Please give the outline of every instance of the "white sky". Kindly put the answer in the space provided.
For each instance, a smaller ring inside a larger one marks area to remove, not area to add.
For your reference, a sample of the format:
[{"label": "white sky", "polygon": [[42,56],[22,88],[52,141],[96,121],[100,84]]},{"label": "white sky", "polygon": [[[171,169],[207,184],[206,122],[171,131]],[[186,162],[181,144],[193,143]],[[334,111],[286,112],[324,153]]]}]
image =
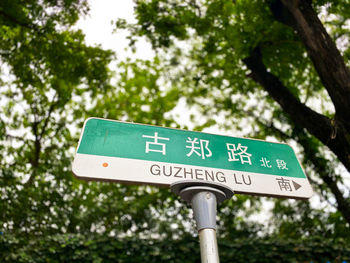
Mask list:
[{"label": "white sky", "polygon": [[123,60],[127,57],[133,56],[134,58],[151,59],[154,55],[154,54],[149,43],[141,39],[137,44],[137,51],[135,55],[129,50],[125,50],[128,46],[127,33],[122,31],[113,34],[113,30],[116,27],[112,25],[112,21],[115,21],[119,18],[125,19],[129,22],[133,22],[136,21],[133,14],[134,4],[133,0],[89,0],[90,11],[88,16],[80,19],[77,24],[77,27],[82,29],[86,36],[86,40],[87,44],[92,45],[100,44],[105,49],[113,49],[117,54],[118,60]]}]

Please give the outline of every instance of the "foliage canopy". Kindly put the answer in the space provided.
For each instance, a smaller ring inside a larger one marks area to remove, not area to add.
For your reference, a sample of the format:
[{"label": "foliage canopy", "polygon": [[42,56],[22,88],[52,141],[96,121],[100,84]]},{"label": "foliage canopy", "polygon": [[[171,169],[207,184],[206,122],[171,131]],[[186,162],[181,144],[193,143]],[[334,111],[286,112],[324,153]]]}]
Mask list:
[{"label": "foliage canopy", "polygon": [[[344,244],[349,241],[350,206],[349,190],[343,170],[350,168],[349,89],[350,81],[347,67],[350,63],[349,32],[350,4],[346,1],[289,1],[266,0],[262,1],[168,1],[162,0],[136,1],[135,11],[137,22],[133,25],[119,19],[116,24],[118,30],[129,29],[131,44],[145,35],[159,55],[152,61],[133,60],[119,61],[116,83],[112,85],[109,63],[116,58],[112,51],[86,45],[82,31],[72,29],[78,18],[88,12],[88,2],[79,0],[41,1],[4,0],[0,4],[0,153],[3,157],[0,161],[0,253],[6,262],[39,262],[48,260],[105,262],[109,260],[130,261],[130,255],[136,255],[135,261],[155,261],[198,260],[197,245],[192,228],[188,221],[188,207],[182,204],[165,189],[78,181],[71,175],[70,166],[81,126],[87,115],[172,127],[191,126],[177,123],[172,111],[181,99],[199,112],[191,118],[198,131],[215,125],[229,132],[257,138],[277,139],[297,145],[307,172],[321,201],[318,208],[307,202],[265,199],[237,195],[219,210],[219,235],[224,263],[235,258],[248,263],[247,255],[255,255],[252,260],[266,258],[266,262],[288,262],[279,256],[287,253],[289,261],[349,259],[349,252]],[[262,208],[263,200],[273,204],[271,220],[262,224],[252,219]],[[266,254],[266,246],[275,248]]]}]

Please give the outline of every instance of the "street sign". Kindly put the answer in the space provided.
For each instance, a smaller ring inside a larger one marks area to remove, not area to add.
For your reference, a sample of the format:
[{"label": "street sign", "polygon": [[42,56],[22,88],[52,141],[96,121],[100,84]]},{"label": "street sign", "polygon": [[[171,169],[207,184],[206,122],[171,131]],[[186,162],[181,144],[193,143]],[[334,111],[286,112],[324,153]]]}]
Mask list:
[{"label": "street sign", "polygon": [[240,138],[139,124],[129,123],[96,118],[89,118],[85,122],[72,168],[74,174],[80,178],[90,180],[108,180],[126,183],[147,184],[169,186],[174,182],[186,180],[194,180],[220,183],[226,185],[236,193],[304,199],[310,198],[313,193],[312,189],[298,161],[292,148],[286,144],[275,143],[252,139]]}]

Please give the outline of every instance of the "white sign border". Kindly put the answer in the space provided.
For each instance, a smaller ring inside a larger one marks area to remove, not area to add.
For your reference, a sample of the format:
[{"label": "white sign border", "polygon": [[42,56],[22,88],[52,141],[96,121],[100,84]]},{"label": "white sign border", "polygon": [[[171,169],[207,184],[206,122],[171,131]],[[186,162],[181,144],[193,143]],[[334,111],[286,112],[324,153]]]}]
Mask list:
[{"label": "white sign border", "polygon": [[[77,153],[73,162],[72,169],[74,175],[79,178],[87,180],[110,181],[132,184],[144,184],[160,186],[170,186],[171,183],[182,180],[197,180],[206,181],[205,177],[212,179],[206,175],[206,171],[214,177],[215,182],[223,184],[229,187],[237,194],[243,194],[300,199],[308,199],[314,194],[307,178],[300,178],[263,174],[205,167],[189,165],[132,159],[124,158],[103,156]],[[158,175],[158,167],[162,170],[165,165],[166,174],[170,174],[170,167],[174,168],[171,176],[166,176],[161,170],[161,175]],[[282,190],[280,185],[276,179],[283,178],[284,182]],[[293,184],[293,181],[302,187],[296,189]],[[224,174],[226,182],[221,181]],[[179,167],[186,170],[179,171]]]}]

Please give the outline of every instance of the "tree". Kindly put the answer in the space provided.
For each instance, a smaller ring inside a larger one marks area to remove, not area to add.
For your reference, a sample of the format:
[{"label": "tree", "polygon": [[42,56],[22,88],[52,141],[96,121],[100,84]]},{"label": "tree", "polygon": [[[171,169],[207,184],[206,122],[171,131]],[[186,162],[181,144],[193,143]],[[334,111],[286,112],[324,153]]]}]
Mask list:
[{"label": "tree", "polygon": [[[59,233],[89,233],[99,231],[127,233],[132,227],[133,233],[150,231],[154,228],[163,227],[160,223],[156,225],[151,216],[145,217],[167,197],[167,191],[127,186],[81,182],[73,177],[70,167],[84,119],[88,116],[108,117],[114,119],[122,119],[170,126],[171,118],[166,119],[162,116],[174,107],[177,95],[174,89],[164,90],[158,84],[160,66],[146,61],[127,61],[119,63],[120,72],[117,87],[110,85],[111,72],[108,67],[109,62],[115,58],[112,51],[85,45],[82,31],[71,29],[79,17],[88,11],[87,1],[72,1],[42,1],[36,2],[10,1],[2,1],[0,5],[1,70],[0,152],[3,157],[0,161],[0,211],[0,232],[6,235],[12,233],[28,238]],[[143,83],[148,83],[147,90]],[[134,199],[139,199],[136,205]]]},{"label": "tree", "polygon": [[75,133],[70,131],[70,126],[83,113],[79,105],[85,100],[73,101],[74,96],[90,93],[92,97],[107,88],[109,73],[107,66],[113,55],[111,51],[105,51],[97,47],[89,47],[84,44],[84,36],[80,30],[68,30],[77,20],[79,16],[89,11],[85,1],[44,1],[34,2],[12,1],[2,1],[0,7],[1,65],[1,92],[2,104],[0,128],[1,154],[6,157],[1,159],[0,183],[1,188],[2,229],[3,233],[11,229],[17,231],[42,233],[45,229],[54,232],[61,228],[69,227],[68,223],[59,224],[58,221],[67,221],[67,216],[64,198],[68,188],[77,188],[77,183],[71,180],[69,173],[70,158],[68,151],[74,144]]},{"label": "tree", "polygon": [[[224,116],[226,128],[233,123],[242,130],[242,118],[252,127],[248,127],[251,135],[262,138],[272,135],[283,140],[296,140],[304,152],[304,160],[315,186],[320,189],[326,200],[332,198],[327,194],[331,192],[344,219],[350,224],[350,207],[348,186],[344,185],[342,176],[335,170],[339,162],[350,172],[350,130],[349,126],[350,98],[350,73],[348,68],[350,51],[348,43],[349,31],[346,25],[349,20],[349,4],[345,1],[291,1],[277,0],[255,1],[187,1],[189,2],[160,0],[144,1],[136,1],[137,24],[129,25],[120,19],[116,24],[119,29],[128,28],[134,42],[138,36],[146,36],[152,44],[154,49],[170,54],[172,58],[169,63],[178,68],[178,73],[174,81],[183,81],[188,103],[200,105],[209,123],[213,124],[213,116]],[[319,16],[325,16],[323,25]],[[253,127],[253,123],[259,126],[259,130]],[[329,150],[334,154],[327,158]]]},{"label": "tree", "polygon": [[[310,99],[322,97],[322,101],[316,109],[329,119],[333,116],[319,78],[296,33],[288,27],[275,20],[270,8],[275,8],[272,2],[216,1],[205,3],[167,1],[137,2],[138,24],[131,26],[120,20],[117,26],[132,29],[132,41],[140,35],[147,35],[157,50],[163,50],[153,61],[127,60],[119,63],[116,84],[112,85],[110,79],[113,73],[108,69],[108,64],[114,57],[113,52],[85,45],[83,32],[72,28],[77,19],[88,11],[87,2],[70,0],[43,2],[4,1],[0,3],[0,60],[2,64],[0,92],[0,152],[3,157],[0,162],[0,253],[6,262],[21,261],[25,262],[54,260],[69,261],[91,261],[112,260],[129,261],[129,254],[137,255],[134,261],[150,261],[173,260],[176,255],[181,254],[180,259],[197,259],[199,255],[192,252],[197,247],[192,226],[188,224],[188,209],[165,189],[79,181],[72,176],[70,166],[83,121],[88,116],[104,117],[180,128],[171,112],[181,97],[198,106],[207,119],[196,126],[199,130],[217,123],[212,116],[218,116],[226,120],[221,126],[231,129],[236,126],[246,132],[245,127],[254,137],[263,138],[271,134],[285,141],[296,140],[304,149],[306,170],[316,170],[312,177],[326,198],[330,189],[337,200],[339,209],[342,213],[311,208],[310,203],[275,201],[271,226],[265,226],[247,218],[261,209],[261,198],[237,195],[219,210],[219,237],[222,242],[224,260],[228,261],[236,254],[245,262],[247,252],[256,247],[254,260],[265,254],[267,245],[278,248],[267,255],[267,260],[280,259],[279,254],[290,250],[290,261],[326,258],[348,257],[349,252],[344,248],[349,236],[349,229],[344,220],[348,207],[348,198],[339,187],[342,179],[334,168],[339,164],[329,165],[329,160],[336,160],[333,156],[325,157],[327,151],[316,137],[309,134],[303,126],[293,121],[260,86],[245,76],[254,73],[244,63],[255,55],[260,56],[267,73],[277,76],[293,95],[311,107]],[[338,27],[330,31],[346,39],[347,30],[341,27],[346,21],[337,18]],[[339,2],[328,9],[346,17],[347,10]],[[178,40],[188,40],[187,46],[176,47]],[[344,44],[343,53],[348,60],[348,50]],[[240,126],[240,121],[248,117],[246,124]],[[314,7],[319,8],[324,4],[318,1]],[[252,25],[246,21],[248,14],[252,20]],[[231,14],[239,14],[238,19],[233,19]],[[165,60],[169,53],[173,58]],[[306,83],[309,89],[301,89]]]}]

